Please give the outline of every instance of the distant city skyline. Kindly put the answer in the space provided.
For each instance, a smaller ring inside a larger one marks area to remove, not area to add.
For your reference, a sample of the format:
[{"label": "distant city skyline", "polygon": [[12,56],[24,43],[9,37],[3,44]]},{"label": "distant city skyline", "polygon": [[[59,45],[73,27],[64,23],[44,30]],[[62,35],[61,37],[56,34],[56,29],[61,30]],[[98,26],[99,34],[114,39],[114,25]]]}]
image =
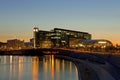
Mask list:
[{"label": "distant city skyline", "polygon": [[119,38],[120,30],[120,4],[119,6],[120,0],[33,0],[0,0],[0,42],[5,42],[10,39],[20,39],[22,40],[29,41],[29,39],[33,37],[33,29],[36,25],[39,29],[44,30],[50,30],[54,28],[60,28],[73,30],[85,32],[90,32],[88,33],[92,34],[92,39],[107,39],[111,41],[115,44],[120,44],[120,36]]}]

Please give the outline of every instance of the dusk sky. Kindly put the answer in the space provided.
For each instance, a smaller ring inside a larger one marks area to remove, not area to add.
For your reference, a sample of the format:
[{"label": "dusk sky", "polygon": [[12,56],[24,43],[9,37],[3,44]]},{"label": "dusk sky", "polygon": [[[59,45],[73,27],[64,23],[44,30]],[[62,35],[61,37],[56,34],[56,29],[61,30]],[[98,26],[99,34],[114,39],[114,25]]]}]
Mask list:
[{"label": "dusk sky", "polygon": [[60,28],[74,30],[86,32],[92,34],[92,39],[107,39],[111,41],[115,44],[116,43],[120,44],[120,0],[0,0],[0,41],[5,42],[9,39],[19,39],[27,41],[29,41],[29,39],[33,37],[33,27],[36,26],[40,29],[43,30],[50,30],[54,28]]}]

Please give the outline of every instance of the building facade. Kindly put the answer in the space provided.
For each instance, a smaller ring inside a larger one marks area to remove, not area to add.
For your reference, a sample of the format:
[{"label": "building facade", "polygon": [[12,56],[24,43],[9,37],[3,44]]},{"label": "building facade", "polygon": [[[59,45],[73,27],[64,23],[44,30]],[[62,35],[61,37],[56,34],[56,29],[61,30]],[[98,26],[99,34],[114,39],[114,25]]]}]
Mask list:
[{"label": "building facade", "polygon": [[10,50],[16,50],[24,48],[24,41],[22,41],[17,39],[13,39],[11,40],[7,40],[7,49]]},{"label": "building facade", "polygon": [[104,48],[108,47],[113,46],[112,42],[108,40],[102,39],[98,39],[94,40],[81,40],[79,43],[80,46],[82,47],[91,48],[89,47],[96,48]]},{"label": "building facade", "polygon": [[6,50],[6,43],[0,42],[0,50]]},{"label": "building facade", "polygon": [[[52,30],[48,31],[44,31],[40,30],[36,27],[34,29],[34,48],[40,48],[43,46],[40,46],[44,44],[42,43],[43,41],[48,42],[49,46],[50,44],[52,48],[53,47],[58,47],[56,48],[61,47],[61,48],[64,47],[70,47],[70,43],[71,39],[75,38],[73,39],[86,40],[91,39],[91,34],[87,33],[88,32],[83,32],[71,30],[63,29],[59,28],[55,28]],[[51,44],[50,43],[51,41]]]},{"label": "building facade", "polygon": [[33,49],[34,47],[34,46],[33,42],[24,42],[24,49]]}]

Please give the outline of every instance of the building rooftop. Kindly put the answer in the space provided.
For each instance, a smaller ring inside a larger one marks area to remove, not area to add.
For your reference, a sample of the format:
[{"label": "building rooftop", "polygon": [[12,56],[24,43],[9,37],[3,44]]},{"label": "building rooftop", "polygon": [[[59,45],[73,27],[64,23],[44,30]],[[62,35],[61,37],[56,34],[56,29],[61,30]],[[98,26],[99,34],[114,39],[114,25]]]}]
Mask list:
[{"label": "building rooftop", "polygon": [[102,39],[95,39],[93,40],[82,40],[80,41],[86,43],[90,43],[103,42],[108,42],[112,44],[112,42],[108,40]]},{"label": "building rooftop", "polygon": [[[54,28],[54,30],[61,30],[74,32],[78,32],[81,33],[79,32],[83,33],[83,32],[74,30],[64,29],[58,28]],[[84,32],[84,33],[88,34],[88,32]]]}]

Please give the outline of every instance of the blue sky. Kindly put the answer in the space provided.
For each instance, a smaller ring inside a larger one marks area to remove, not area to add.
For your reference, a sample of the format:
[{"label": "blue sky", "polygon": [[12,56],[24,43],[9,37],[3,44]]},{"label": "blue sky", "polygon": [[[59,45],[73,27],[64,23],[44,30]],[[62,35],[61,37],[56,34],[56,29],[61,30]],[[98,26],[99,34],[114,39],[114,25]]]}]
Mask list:
[{"label": "blue sky", "polygon": [[93,37],[91,38],[96,39],[108,39],[114,42],[115,43],[119,43],[120,45],[120,36],[119,38],[120,30],[120,4],[120,0],[0,0],[0,41],[5,41],[8,39],[15,39],[13,38],[23,39],[26,41],[27,41],[32,37],[33,29],[34,26],[38,26],[40,28],[38,29],[46,30],[50,30],[56,27],[74,30],[80,31],[87,32],[91,33]]}]

